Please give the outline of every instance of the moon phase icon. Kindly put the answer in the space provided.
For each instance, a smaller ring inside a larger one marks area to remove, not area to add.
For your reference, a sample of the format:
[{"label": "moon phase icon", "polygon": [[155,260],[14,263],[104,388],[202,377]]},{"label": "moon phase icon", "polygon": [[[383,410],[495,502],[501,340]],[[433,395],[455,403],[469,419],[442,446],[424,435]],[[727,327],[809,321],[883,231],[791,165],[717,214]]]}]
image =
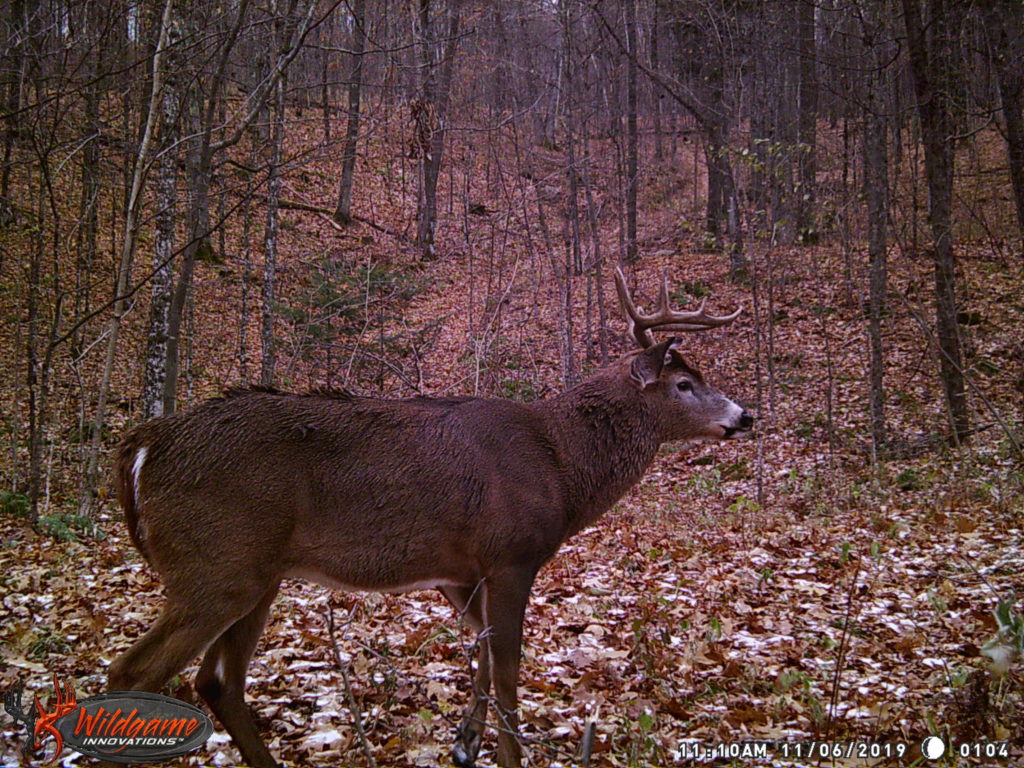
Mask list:
[{"label": "moon phase icon", "polygon": [[942,739],[936,736],[929,736],[923,740],[921,747],[922,754],[929,760],[936,760],[944,754],[945,750],[945,745]]}]

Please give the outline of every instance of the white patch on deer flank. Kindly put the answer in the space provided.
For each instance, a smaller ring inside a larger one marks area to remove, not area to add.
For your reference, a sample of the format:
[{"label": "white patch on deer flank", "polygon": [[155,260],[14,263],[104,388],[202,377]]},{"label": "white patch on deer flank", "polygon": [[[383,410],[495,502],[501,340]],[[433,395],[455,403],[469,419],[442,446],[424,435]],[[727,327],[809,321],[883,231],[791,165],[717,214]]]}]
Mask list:
[{"label": "white patch on deer flank", "polygon": [[142,468],[148,452],[148,448],[144,446],[138,449],[132,468],[132,474],[135,503],[137,508],[141,502],[140,485],[140,477]]}]

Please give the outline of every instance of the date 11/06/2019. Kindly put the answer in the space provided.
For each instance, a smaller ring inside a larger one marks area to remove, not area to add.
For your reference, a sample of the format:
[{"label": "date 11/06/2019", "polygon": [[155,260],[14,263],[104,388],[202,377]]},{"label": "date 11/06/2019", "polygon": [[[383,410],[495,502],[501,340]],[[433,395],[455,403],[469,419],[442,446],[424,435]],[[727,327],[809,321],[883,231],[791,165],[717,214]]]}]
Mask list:
[{"label": "date 11/06/2019", "polygon": [[[912,753],[912,745],[905,742],[844,741],[840,742],[807,740],[809,741],[748,741],[725,743],[708,743],[696,741],[681,741],[676,751],[675,759],[704,761],[718,759],[766,759],[772,757],[784,759],[853,759],[904,758]],[[982,758],[997,759],[1010,757],[1007,742],[967,742],[948,744],[936,735],[924,739],[919,745],[920,755],[929,760],[937,760],[945,755],[967,758]]]}]

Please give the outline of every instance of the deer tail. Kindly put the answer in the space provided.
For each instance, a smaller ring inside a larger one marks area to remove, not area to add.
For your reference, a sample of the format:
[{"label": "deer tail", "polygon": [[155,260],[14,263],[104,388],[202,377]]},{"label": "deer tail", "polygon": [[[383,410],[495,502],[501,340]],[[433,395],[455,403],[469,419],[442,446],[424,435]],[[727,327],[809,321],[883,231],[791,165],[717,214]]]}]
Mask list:
[{"label": "deer tail", "polygon": [[115,462],[115,480],[118,500],[122,508],[130,537],[137,550],[148,560],[149,556],[145,547],[144,538],[140,529],[139,511],[140,497],[140,477],[148,450],[142,441],[139,430],[135,430],[125,437],[118,450]]}]

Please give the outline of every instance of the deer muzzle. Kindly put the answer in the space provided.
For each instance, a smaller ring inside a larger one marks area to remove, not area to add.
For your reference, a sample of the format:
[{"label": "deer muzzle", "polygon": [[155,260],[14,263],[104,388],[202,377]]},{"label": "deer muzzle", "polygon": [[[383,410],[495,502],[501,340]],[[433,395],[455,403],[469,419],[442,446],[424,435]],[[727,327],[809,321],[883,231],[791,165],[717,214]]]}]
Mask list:
[{"label": "deer muzzle", "polygon": [[723,434],[723,439],[736,439],[748,435],[753,427],[754,421],[754,417],[744,410],[741,410],[741,412],[732,424],[722,424]]}]

